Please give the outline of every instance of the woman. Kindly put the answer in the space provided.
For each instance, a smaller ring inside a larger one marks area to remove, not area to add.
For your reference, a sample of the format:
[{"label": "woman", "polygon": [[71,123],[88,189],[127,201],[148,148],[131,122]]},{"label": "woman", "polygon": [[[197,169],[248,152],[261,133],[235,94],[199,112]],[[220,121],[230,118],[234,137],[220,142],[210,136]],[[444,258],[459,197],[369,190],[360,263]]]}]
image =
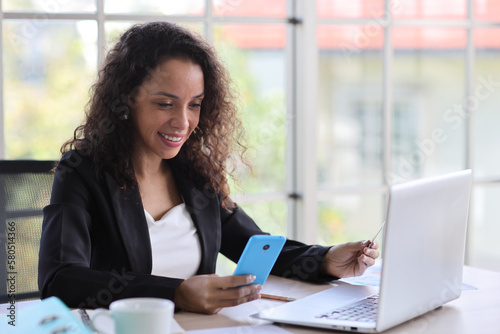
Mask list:
[{"label": "woman", "polygon": [[[150,296],[172,299],[178,309],[215,314],[222,308],[258,299],[261,286],[251,283],[254,278],[250,275],[221,277],[214,275],[216,259],[219,252],[236,262],[250,236],[264,233],[229,197],[226,164],[234,150],[235,132],[240,126],[229,88],[229,79],[210,46],[187,30],[167,22],[152,22],[131,27],[108,54],[92,94],[84,123],[76,129],[74,137],[61,148],[63,155],[56,169],[51,202],[45,209],[39,261],[39,286],[42,298],[54,295],[60,297],[68,306],[92,308],[106,306],[114,300],[131,297]],[[329,281],[338,277],[361,275],[379,254],[376,245],[369,249],[366,242],[348,243],[331,247],[309,246],[288,239],[273,269],[272,274],[312,281]]]}]

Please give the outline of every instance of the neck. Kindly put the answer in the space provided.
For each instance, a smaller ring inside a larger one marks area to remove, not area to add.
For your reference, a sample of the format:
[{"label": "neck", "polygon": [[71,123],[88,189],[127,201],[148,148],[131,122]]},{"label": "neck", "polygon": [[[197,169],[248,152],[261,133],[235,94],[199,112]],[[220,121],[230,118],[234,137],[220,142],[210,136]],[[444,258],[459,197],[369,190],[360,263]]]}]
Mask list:
[{"label": "neck", "polygon": [[147,178],[153,176],[165,173],[165,164],[161,158],[157,156],[147,156],[143,154],[134,154],[132,157],[132,162],[137,179]]}]

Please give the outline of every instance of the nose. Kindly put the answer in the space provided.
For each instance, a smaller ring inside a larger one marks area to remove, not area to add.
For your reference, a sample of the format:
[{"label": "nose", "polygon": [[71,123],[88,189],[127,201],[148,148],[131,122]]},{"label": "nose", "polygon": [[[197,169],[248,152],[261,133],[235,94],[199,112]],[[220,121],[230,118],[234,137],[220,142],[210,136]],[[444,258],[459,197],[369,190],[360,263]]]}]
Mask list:
[{"label": "nose", "polygon": [[178,129],[184,129],[188,127],[189,126],[188,111],[188,106],[185,106],[178,108],[174,114],[173,117],[170,122],[171,126]]}]

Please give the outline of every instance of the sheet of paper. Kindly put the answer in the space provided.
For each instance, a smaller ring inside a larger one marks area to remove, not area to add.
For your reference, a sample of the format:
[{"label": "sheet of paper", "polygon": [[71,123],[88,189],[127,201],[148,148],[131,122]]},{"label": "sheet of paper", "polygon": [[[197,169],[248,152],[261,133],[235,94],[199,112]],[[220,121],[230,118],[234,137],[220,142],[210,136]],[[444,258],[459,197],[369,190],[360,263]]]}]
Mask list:
[{"label": "sheet of paper", "polygon": [[187,331],[187,334],[241,334],[245,333],[260,334],[281,334],[292,333],[279,327],[272,325],[262,325],[260,326],[242,326],[228,327],[208,329]]},{"label": "sheet of paper", "polygon": [[374,266],[369,267],[362,276],[355,277],[345,278],[340,279],[340,280],[351,284],[369,286],[380,286],[381,270],[382,263],[381,260],[377,260]]},{"label": "sheet of paper", "polygon": [[[339,279],[343,281],[347,282],[351,284],[369,286],[380,286],[381,273],[382,269],[382,260],[377,260],[374,266],[368,268],[362,276],[346,278]],[[471,285],[462,282],[462,291],[469,290],[476,290],[477,288]]]}]

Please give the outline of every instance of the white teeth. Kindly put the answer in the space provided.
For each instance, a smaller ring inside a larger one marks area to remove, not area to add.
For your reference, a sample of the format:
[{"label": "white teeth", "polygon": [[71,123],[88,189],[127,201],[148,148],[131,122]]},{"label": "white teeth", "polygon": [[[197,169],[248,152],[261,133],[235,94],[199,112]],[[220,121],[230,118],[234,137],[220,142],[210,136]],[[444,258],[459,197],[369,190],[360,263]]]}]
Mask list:
[{"label": "white teeth", "polygon": [[181,140],[183,138],[181,137],[174,137],[168,136],[160,132],[160,135],[166,139],[170,141],[177,142]]}]

